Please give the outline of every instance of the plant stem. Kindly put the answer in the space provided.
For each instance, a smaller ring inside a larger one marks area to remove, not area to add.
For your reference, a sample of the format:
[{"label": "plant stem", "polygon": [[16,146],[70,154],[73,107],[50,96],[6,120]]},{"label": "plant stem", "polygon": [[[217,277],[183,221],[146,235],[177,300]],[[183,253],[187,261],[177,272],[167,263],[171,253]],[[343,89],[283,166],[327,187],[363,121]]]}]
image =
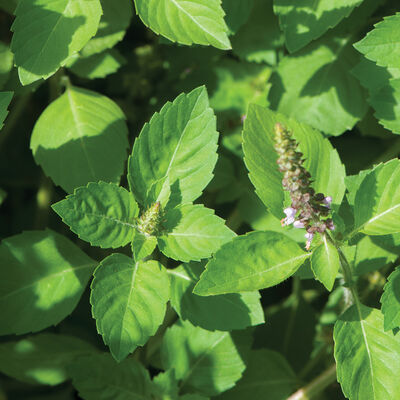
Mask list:
[{"label": "plant stem", "polygon": [[328,386],[336,381],[336,365],[334,364],[330,366],[330,367],[308,384],[291,395],[287,400],[309,400],[314,396],[322,392]]}]

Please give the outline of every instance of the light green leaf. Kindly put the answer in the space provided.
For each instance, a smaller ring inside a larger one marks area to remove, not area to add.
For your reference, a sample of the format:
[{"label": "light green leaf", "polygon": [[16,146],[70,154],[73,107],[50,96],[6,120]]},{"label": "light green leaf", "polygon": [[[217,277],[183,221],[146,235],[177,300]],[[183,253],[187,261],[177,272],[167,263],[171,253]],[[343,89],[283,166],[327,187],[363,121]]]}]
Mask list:
[{"label": "light green leaf", "polygon": [[145,25],[152,29],[155,33],[160,34],[172,41],[188,45],[194,44],[211,45],[220,49],[226,50],[231,48],[229,40],[227,36],[228,29],[223,18],[225,14],[221,6],[221,0],[135,0],[136,11]]},{"label": "light green leaf", "polygon": [[94,273],[94,278],[91,285],[91,293],[92,315],[96,320],[97,330],[103,337],[104,343],[108,345],[113,356],[117,361],[121,361],[138,346],[143,346],[151,336],[155,334],[164,317],[166,309],[166,304],[169,299],[169,278],[163,266],[155,261],[145,262],[141,261],[135,262],[130,258],[122,254],[115,253],[104,259]]},{"label": "light green leaf", "polygon": [[44,231],[29,231],[3,240],[0,246],[0,319],[7,322],[0,325],[0,335],[15,334],[21,334],[39,331],[58,323],[69,315],[75,308],[87,284],[96,263],[71,242],[60,234],[48,230]]},{"label": "light green leaf", "polygon": [[35,336],[28,337],[18,341],[5,342],[0,344],[0,371],[5,374],[20,381],[34,384],[57,385],[65,381],[69,378],[66,372],[66,366],[78,356],[97,352],[89,343],[75,337],[49,333],[43,333]]},{"label": "light green leaf", "polygon": [[337,321],[334,329],[335,351],[335,357],[337,365],[337,377],[342,387],[344,395],[351,400],[383,400],[400,398],[400,389],[397,379],[400,374],[400,335],[394,335],[392,331],[384,332],[383,325],[383,316],[380,311],[361,305],[357,304],[350,307]]},{"label": "light green leaf", "polygon": [[133,233],[132,245],[131,246],[134,260],[138,261],[150,255],[151,255],[157,244],[157,238],[154,236],[147,236],[141,233],[136,229],[135,229]]},{"label": "light green leaf", "polygon": [[375,62],[379,66],[400,68],[400,64],[399,60],[400,54],[400,41],[396,39],[400,34],[400,13],[396,13],[395,15],[385,17],[384,20],[374,25],[374,29],[367,34],[362,40],[354,44],[354,47],[360,52],[365,55],[366,58]]},{"label": "light green leaf", "polygon": [[107,49],[110,49],[123,39],[125,32],[129,25],[133,14],[133,9],[132,0],[100,0],[103,12],[96,35],[88,42],[80,53],[85,57],[93,55],[102,52]]},{"label": "light green leaf", "polygon": [[154,390],[154,394],[156,397],[156,399],[163,400],[174,400],[179,398],[179,388],[177,379],[175,377],[175,369],[170,369],[160,373],[153,378]]},{"label": "light green leaf", "polygon": [[[139,136],[135,141],[131,157],[129,158],[128,177],[130,187],[136,198],[141,204],[145,203],[147,193],[156,182],[168,178],[164,184],[171,186],[170,203],[175,204],[191,202],[200,196],[204,188],[212,178],[212,172],[217,160],[217,147],[218,133],[216,129],[216,120],[212,110],[209,106],[208,97],[205,87],[198,87],[188,94],[180,94],[173,103],[167,102],[159,113],[155,113],[149,123],[145,124]],[[158,198],[147,199],[148,202],[156,202]]]},{"label": "light green leaf", "polygon": [[327,30],[337,25],[343,18],[348,17],[355,7],[361,4],[363,0],[318,0],[311,2],[308,0],[301,0],[294,3],[283,0],[274,0],[274,12],[279,15],[280,25],[284,32],[285,36],[286,46],[289,52],[294,52],[306,46],[308,43],[324,34]]},{"label": "light green leaf", "polygon": [[0,92],[0,130],[2,129],[4,120],[8,114],[8,110],[7,109],[10,103],[13,96],[13,92]]},{"label": "light green leaf", "polygon": [[72,384],[78,391],[81,398],[87,400],[111,399],[120,400],[138,400],[151,399],[152,387],[148,371],[136,360],[130,358],[118,363],[108,354],[105,353],[97,355],[83,356],[71,363],[68,369],[68,373],[72,378]]},{"label": "light green leaf", "polygon": [[397,267],[389,276],[386,284],[384,287],[384,292],[381,298],[382,310],[384,317],[384,327],[385,331],[390,329],[394,329],[400,327],[400,267]]},{"label": "light green leaf", "polygon": [[124,246],[131,242],[136,225],[135,220],[138,215],[139,210],[132,194],[123,188],[111,183],[100,182],[96,183],[92,182],[85,187],[76,188],[73,194],[69,195],[63,200],[52,205],[53,209],[71,229],[75,233],[82,239],[90,243],[94,246],[99,246],[103,248],[116,248]]},{"label": "light green leaf", "polygon": [[198,261],[204,258],[210,257],[212,253],[216,252],[223,244],[231,240],[236,234],[225,225],[225,221],[215,215],[213,210],[206,208],[202,205],[198,204],[194,205],[190,204],[186,204],[167,211],[164,218],[165,222],[163,225],[165,232],[158,239],[158,244],[161,251],[168,257],[186,262],[193,260]]},{"label": "light green leaf", "polygon": [[124,115],[119,107],[110,99],[97,93],[88,90],[75,87],[68,87],[65,93],[47,107],[36,123],[32,135],[30,144],[35,160],[52,179],[54,183],[70,193],[77,187],[84,186],[89,182],[95,182],[102,180],[118,183],[123,172],[129,144],[127,139],[128,131]]},{"label": "light green leaf", "polygon": [[212,396],[220,393],[234,386],[235,382],[239,380],[246,366],[243,360],[250,347],[250,335],[246,333],[237,335],[226,332],[212,332],[193,326],[187,322],[179,322],[167,330],[162,342],[161,354],[163,365],[166,370],[174,367],[177,380],[181,380],[180,387],[183,391],[195,391]]},{"label": "light green leaf", "polygon": [[254,0],[222,0],[222,7],[226,15],[225,20],[227,25],[229,29],[229,34],[235,34],[238,30],[247,20],[250,14],[253,7]]},{"label": "light green leaf", "polygon": [[400,232],[400,162],[397,158],[384,164],[380,164],[365,176],[356,194],[354,207],[355,215],[355,227],[353,234],[358,231],[362,232],[369,235],[382,235]]},{"label": "light green leaf", "polygon": [[326,235],[321,235],[322,242],[313,252],[311,259],[311,267],[317,280],[318,280],[330,291],[332,290],[336,277],[340,267],[340,260],[338,252],[336,248],[332,242],[328,239]]},{"label": "light green leaf", "polygon": [[183,264],[177,268],[167,270],[169,274],[171,282],[171,304],[182,320],[189,320],[193,325],[202,327],[202,329],[227,331],[244,328],[260,324],[264,322],[264,313],[260,301],[260,296],[258,291],[205,297],[196,295],[192,291],[200,276],[204,269],[201,264],[193,262],[189,264]]},{"label": "light green leaf", "polygon": [[333,204],[341,204],[345,189],[344,182],[345,170],[336,151],[327,139],[314,129],[307,125],[288,118],[281,114],[256,105],[250,105],[247,118],[244,125],[243,142],[243,148],[245,155],[245,161],[247,168],[250,172],[249,177],[256,189],[256,193],[274,216],[280,219],[284,216],[283,211],[284,194],[281,181],[283,176],[279,171],[276,163],[277,154],[273,146],[275,133],[273,128],[278,121],[291,131],[293,136],[299,143],[299,147],[306,160],[304,165],[311,175],[313,180],[313,186],[315,190],[333,198]]},{"label": "light green leaf", "polygon": [[0,89],[2,89],[9,78],[10,72],[13,66],[13,55],[9,47],[2,42],[0,42]]},{"label": "light green leaf", "polygon": [[20,80],[23,85],[27,85],[42,78],[46,79],[55,73],[59,68],[65,64],[68,58],[83,48],[83,47],[96,32],[98,27],[102,10],[99,0],[60,0],[56,1],[40,0],[20,0],[15,12],[16,18],[11,29],[14,33],[11,44],[11,48],[15,56],[15,63],[18,68]]},{"label": "light green leaf", "polygon": [[269,97],[272,108],[298,120],[304,122],[329,135],[339,135],[353,127],[366,114],[367,106],[365,99],[365,92],[358,81],[350,72],[357,63],[359,58],[346,37],[327,37],[294,56],[288,56],[282,59],[275,74],[271,80],[272,85]]},{"label": "light green leaf", "polygon": [[311,254],[302,250],[297,243],[284,235],[276,232],[252,232],[242,236],[238,236],[223,246],[208,263],[205,270],[195,288],[194,293],[204,296],[257,290],[274,286],[293,275],[300,266]]},{"label": "light green leaf", "polygon": [[282,400],[287,399],[297,386],[297,379],[295,374],[285,358],[278,352],[265,349],[251,350],[248,364],[241,380],[237,383],[235,387],[218,397],[218,400],[242,400],[247,398],[252,399],[263,399],[267,396],[268,400]]},{"label": "light green leaf", "polygon": [[122,55],[115,49],[100,52],[87,57],[77,57],[72,63],[68,65],[68,68],[79,77],[90,79],[103,78],[116,72],[120,67],[126,63],[126,61]]}]

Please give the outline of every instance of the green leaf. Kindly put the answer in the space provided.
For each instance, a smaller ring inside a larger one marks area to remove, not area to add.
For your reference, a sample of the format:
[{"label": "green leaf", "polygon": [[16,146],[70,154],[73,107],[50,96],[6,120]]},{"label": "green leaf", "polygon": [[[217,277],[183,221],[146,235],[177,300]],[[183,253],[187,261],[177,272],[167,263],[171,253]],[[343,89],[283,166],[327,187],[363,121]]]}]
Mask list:
[{"label": "green leaf", "polygon": [[169,299],[169,279],[165,269],[161,264],[155,261],[145,262],[141,261],[135,262],[130,258],[122,254],[115,253],[104,259],[94,273],[94,278],[91,285],[91,293],[92,315],[96,320],[97,330],[103,337],[104,343],[108,345],[113,356],[117,361],[121,361],[138,346],[143,346],[151,336],[155,334],[164,317],[166,309],[166,304]]},{"label": "green leaf", "polygon": [[300,266],[311,254],[303,251],[298,244],[284,235],[276,232],[252,232],[243,236],[239,236],[224,245],[208,263],[205,270],[195,288],[194,293],[204,296],[257,290],[274,286],[293,275]]},{"label": "green leaf", "polygon": [[396,381],[400,373],[400,335],[394,335],[392,331],[384,332],[383,325],[383,316],[380,311],[361,305],[357,304],[350,307],[337,321],[334,329],[335,351],[335,357],[337,365],[337,377],[342,387],[344,395],[351,400],[383,400],[400,398],[400,387]]},{"label": "green leaf", "polygon": [[10,103],[13,96],[13,92],[0,92],[0,130],[2,129],[4,120],[8,114],[8,110],[7,109]]},{"label": "green leaf", "polygon": [[[135,142],[128,166],[128,178],[130,187],[139,203],[144,204],[149,191],[154,184],[168,178],[163,184],[171,186],[170,203],[174,204],[185,203],[193,201],[201,195],[202,191],[212,178],[212,172],[217,160],[217,145],[218,135],[215,117],[210,107],[206,90],[204,86],[195,89],[188,94],[180,94],[173,103],[167,102],[159,113],[155,113],[149,123],[145,124],[139,136]],[[158,198],[147,198],[147,202],[156,202]]]},{"label": "green leaf", "polygon": [[167,211],[164,218],[165,222],[163,225],[165,232],[158,239],[158,244],[161,251],[168,257],[186,262],[193,260],[198,261],[204,258],[210,257],[212,253],[216,252],[223,244],[231,240],[236,234],[225,225],[225,221],[215,215],[213,210],[206,208],[202,205],[198,204],[194,205],[190,204],[186,204]]},{"label": "green leaf", "polygon": [[294,56],[288,56],[282,59],[276,72],[271,79],[272,84],[269,98],[272,108],[298,120],[304,122],[329,135],[339,135],[353,127],[357,121],[361,120],[367,111],[367,105],[365,99],[365,92],[358,81],[350,72],[360,58],[351,46],[347,37],[330,36],[319,41]]},{"label": "green leaf", "polygon": [[192,293],[194,287],[204,269],[201,264],[193,262],[189,264],[183,264],[177,268],[168,270],[171,282],[171,304],[181,319],[190,321],[193,325],[202,327],[203,329],[212,330],[228,331],[238,329],[243,329],[249,326],[257,325],[264,322],[264,313],[260,301],[260,296],[258,291],[205,297]]},{"label": "green leaf", "polygon": [[4,10],[10,14],[13,14],[17,5],[17,1],[19,0],[0,0],[0,8]]},{"label": "green leaf", "polygon": [[157,244],[157,238],[154,236],[147,236],[141,233],[136,229],[133,232],[132,246],[132,251],[134,260],[138,261],[150,255],[151,255]]},{"label": "green leaf", "polygon": [[379,66],[400,68],[399,60],[400,54],[400,41],[395,39],[400,35],[400,13],[396,13],[395,15],[385,17],[384,20],[374,25],[374,29],[367,34],[362,40],[354,44],[354,47],[360,52],[365,55],[366,58],[375,62]]},{"label": "green leaf", "polygon": [[71,363],[68,369],[68,373],[72,378],[72,384],[78,391],[81,398],[87,400],[111,399],[132,400],[139,400],[150,399],[153,390],[148,371],[136,360],[130,358],[118,363],[108,354],[104,353],[103,354],[83,356]]},{"label": "green leaf", "polygon": [[283,176],[279,171],[276,162],[277,154],[273,146],[275,133],[273,128],[278,121],[291,131],[294,137],[299,143],[299,147],[306,160],[304,164],[306,169],[310,172],[313,180],[313,188],[317,191],[333,197],[333,204],[341,204],[345,189],[344,183],[345,171],[337,152],[332,146],[328,139],[323,138],[321,134],[307,125],[288,118],[281,114],[256,105],[250,105],[247,118],[244,125],[243,140],[243,147],[247,169],[250,171],[249,177],[256,189],[256,193],[274,216],[280,219],[284,216],[283,211],[284,194],[281,181]]},{"label": "green leaf", "polygon": [[7,81],[9,77],[11,70],[13,66],[13,55],[9,47],[2,42],[0,42],[0,89],[2,89]]},{"label": "green leaf", "polygon": [[330,291],[332,290],[336,277],[340,267],[340,260],[338,252],[336,248],[332,242],[325,235],[321,235],[322,240],[322,244],[317,247],[313,252],[311,258],[311,267],[317,280],[318,280]]},{"label": "green leaf", "polygon": [[80,53],[85,57],[100,53],[115,46],[118,42],[122,40],[129,25],[133,14],[132,0],[100,0],[103,12],[96,35],[88,42]]},{"label": "green leaf", "polygon": [[83,48],[83,47],[96,32],[98,27],[102,10],[99,0],[61,0],[57,1],[39,0],[20,0],[15,12],[16,18],[11,29],[14,33],[11,44],[11,48],[15,56],[15,63],[18,68],[20,80],[23,85],[27,85],[42,78],[46,79],[55,73],[59,68],[65,64],[68,58]]},{"label": "green leaf", "polygon": [[246,366],[243,359],[250,346],[250,338],[248,334],[235,335],[228,332],[212,332],[193,326],[187,322],[179,322],[167,330],[163,339],[161,354],[163,365],[166,370],[174,367],[177,380],[181,380],[180,387],[182,391],[198,391],[203,394],[212,396],[220,393],[234,386],[235,382],[239,380]]},{"label": "green leaf", "polygon": [[172,41],[188,45],[194,44],[211,45],[220,49],[226,50],[231,48],[229,40],[227,36],[228,30],[223,18],[225,14],[221,6],[221,0],[134,0],[137,13],[145,25],[152,29],[155,33],[160,34]]},{"label": "green leaf", "polygon": [[156,399],[165,400],[171,400],[179,398],[179,388],[177,379],[175,377],[175,369],[170,369],[160,373],[153,378],[154,390]]},{"label": "green leaf", "polygon": [[71,242],[60,234],[47,230],[45,231],[29,231],[3,240],[0,246],[0,306],[0,319],[8,323],[0,325],[0,335],[29,333],[42,330],[52,325],[56,325],[70,314],[76,306],[87,284],[96,263]]},{"label": "green leaf", "polygon": [[138,215],[139,210],[132,194],[125,189],[114,184],[102,182],[95,183],[91,182],[86,187],[82,187],[75,189],[74,194],[69,195],[63,200],[52,205],[53,209],[71,229],[75,233],[82,239],[90,243],[94,246],[99,246],[103,248],[116,248],[124,246],[131,242],[136,225],[135,220]]},{"label": "green leaf", "polygon": [[394,329],[400,327],[400,301],[399,297],[400,291],[400,267],[397,267],[389,276],[386,284],[384,287],[384,292],[381,298],[382,310],[384,317],[384,327],[385,331],[390,329]]},{"label": "green leaf", "polygon": [[89,343],[75,337],[50,333],[43,333],[16,341],[5,342],[0,344],[0,371],[5,374],[20,381],[34,384],[57,385],[65,381],[69,378],[66,371],[66,366],[78,356],[97,352]]},{"label": "green leaf", "polygon": [[0,205],[4,202],[7,197],[7,192],[4,190],[0,188]]},{"label": "green leaf", "polygon": [[280,26],[284,30],[286,46],[290,53],[301,49],[313,40],[323,35],[329,29],[337,25],[343,18],[348,17],[355,7],[359,6],[363,0],[317,0],[312,2],[304,0],[294,3],[283,0],[274,0],[274,12],[279,16]]},{"label": "green leaf", "polygon": [[241,380],[237,383],[235,387],[218,397],[218,400],[242,400],[246,398],[253,399],[263,399],[267,395],[268,400],[280,400],[287,399],[297,386],[297,379],[295,374],[286,360],[277,352],[265,349],[252,350],[249,357],[249,362]]},{"label": "green leaf", "polygon": [[250,14],[253,7],[254,0],[222,0],[222,7],[226,15],[225,20],[227,25],[229,29],[229,34],[235,34],[239,29],[247,20]]},{"label": "green leaf", "polygon": [[399,221],[400,215],[400,162],[397,158],[384,164],[380,164],[367,174],[363,180],[356,194],[354,207],[355,215],[355,227],[353,234],[358,231],[362,232],[369,235],[382,235],[400,232],[400,225]]},{"label": "green leaf", "polygon": [[124,115],[119,107],[110,99],[97,93],[88,90],[70,86],[63,95],[49,105],[41,115],[36,123],[33,131],[30,145],[36,162],[41,166],[46,174],[51,177],[54,183],[70,193],[77,187],[84,186],[89,182],[95,182],[101,180],[118,183],[123,172],[129,144],[127,139],[128,131]]}]

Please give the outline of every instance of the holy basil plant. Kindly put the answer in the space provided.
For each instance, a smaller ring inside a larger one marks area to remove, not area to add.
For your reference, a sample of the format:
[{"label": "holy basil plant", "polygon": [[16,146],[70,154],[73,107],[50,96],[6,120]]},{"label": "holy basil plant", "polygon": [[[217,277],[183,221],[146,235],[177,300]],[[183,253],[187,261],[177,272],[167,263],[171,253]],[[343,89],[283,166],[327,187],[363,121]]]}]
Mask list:
[{"label": "holy basil plant", "polygon": [[395,0],[317,0],[313,1],[253,0],[0,0],[0,350],[0,399],[111,400],[229,400],[256,399],[279,400],[400,400],[400,139],[400,7]]}]

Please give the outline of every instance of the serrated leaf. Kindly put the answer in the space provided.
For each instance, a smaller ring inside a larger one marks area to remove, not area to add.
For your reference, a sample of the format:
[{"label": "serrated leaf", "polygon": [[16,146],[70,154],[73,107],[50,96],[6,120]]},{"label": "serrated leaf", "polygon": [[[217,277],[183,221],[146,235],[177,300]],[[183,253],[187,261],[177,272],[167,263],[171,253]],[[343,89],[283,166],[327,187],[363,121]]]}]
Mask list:
[{"label": "serrated leaf", "polygon": [[155,334],[164,317],[166,309],[166,304],[169,299],[169,279],[165,269],[161,264],[155,261],[145,262],[141,261],[135,262],[130,258],[122,254],[115,253],[104,259],[94,273],[94,278],[91,285],[91,294],[90,301],[92,305],[92,312],[98,331],[103,337],[104,343],[108,345],[113,356],[117,361],[121,361],[138,346],[143,346],[151,336]]},{"label": "serrated leaf", "polygon": [[139,210],[132,194],[123,188],[111,183],[100,182],[96,183],[92,182],[85,187],[76,188],[74,193],[59,202],[52,205],[53,209],[71,229],[75,233],[82,239],[90,243],[94,246],[99,246],[103,248],[116,248],[124,246],[131,242],[136,226],[135,220],[138,215]]},{"label": "serrated leaf", "polygon": [[226,50],[231,48],[229,40],[227,36],[228,29],[223,18],[225,14],[221,6],[221,0],[134,0],[137,13],[145,25],[152,29],[155,33],[160,34],[172,41],[188,45],[194,44],[211,45],[220,49]]},{"label": "serrated leaf", "polygon": [[161,353],[164,369],[174,368],[177,380],[181,380],[180,387],[182,391],[195,391],[212,396],[220,393],[232,387],[241,376],[246,366],[243,360],[250,347],[250,336],[246,334],[235,335],[228,332],[211,332],[181,321],[167,330],[163,339]]},{"label": "serrated leaf", "polygon": [[72,379],[72,383],[79,393],[80,397],[86,400],[112,399],[125,400],[139,400],[150,399],[153,390],[148,371],[136,360],[130,358],[118,363],[108,354],[104,353],[99,355],[82,356],[69,365],[68,372]]},{"label": "serrated leaf", "polygon": [[340,260],[338,252],[336,248],[332,242],[325,235],[321,235],[322,242],[313,252],[311,258],[311,267],[316,278],[318,280],[330,291],[332,290],[336,277],[340,267]]},{"label": "serrated leaf", "polygon": [[242,400],[246,398],[253,399],[262,399],[267,395],[269,400],[280,400],[287,399],[297,386],[297,377],[284,357],[280,353],[265,349],[258,350],[252,350],[249,357],[249,362],[241,380],[237,383],[235,387],[218,397],[218,400]]},{"label": "serrated leaf", "polygon": [[367,110],[367,105],[365,99],[365,92],[358,81],[350,72],[360,58],[351,46],[347,37],[329,36],[293,56],[284,57],[279,64],[278,68],[271,80],[272,85],[269,94],[269,98],[272,108],[300,121],[306,123],[327,134],[337,136],[350,129],[364,116]]},{"label": "serrated leaf", "polygon": [[363,0],[317,0],[313,2],[306,0],[302,0],[295,3],[288,2],[284,0],[274,0],[274,12],[279,16],[280,26],[284,30],[286,46],[289,52],[294,52],[306,46],[308,43],[324,34],[327,30],[337,25],[343,18],[348,17],[355,7],[361,4]]},{"label": "serrated leaf", "polygon": [[64,65],[68,58],[83,48],[83,47],[96,32],[98,27],[102,10],[99,0],[60,0],[56,1],[40,0],[20,0],[15,12],[16,18],[11,29],[14,33],[11,44],[11,48],[15,56],[15,63],[18,68],[20,80],[23,85],[27,85],[42,78],[46,79],[55,73],[60,67]]},{"label": "serrated leaf", "polygon": [[392,331],[384,332],[383,325],[383,316],[380,311],[356,303],[348,309],[337,321],[334,329],[335,351],[335,357],[337,365],[337,377],[342,387],[344,395],[351,400],[379,400],[394,399],[400,397],[400,388],[397,382],[397,378],[400,374],[400,335],[394,335]]},{"label": "serrated leaf", "polygon": [[206,208],[202,205],[198,204],[194,205],[190,204],[185,204],[167,211],[164,217],[165,221],[163,225],[164,233],[158,239],[158,245],[160,250],[167,256],[174,259],[186,262],[193,260],[198,261],[204,258],[210,257],[212,253],[216,252],[223,244],[231,240],[236,234],[225,225],[225,221],[215,215],[213,210]]},{"label": "serrated leaf", "polygon": [[273,128],[278,121],[291,131],[293,136],[299,143],[299,147],[306,160],[304,164],[306,169],[310,172],[313,180],[313,189],[333,198],[333,204],[341,204],[345,189],[344,182],[345,170],[336,151],[327,139],[323,138],[321,134],[306,124],[300,123],[281,114],[259,106],[251,104],[248,113],[244,126],[243,139],[243,148],[245,156],[245,163],[250,173],[249,177],[256,189],[257,194],[273,215],[279,219],[283,217],[283,206],[284,194],[281,183],[283,176],[279,171],[276,162],[278,157],[273,145],[275,133]]},{"label": "serrated leaf", "polygon": [[7,110],[13,96],[13,92],[0,92],[0,130],[2,129],[4,120],[8,114],[8,110]]},{"label": "serrated leaf", "polygon": [[59,334],[47,333],[43,333],[16,341],[5,342],[0,344],[0,371],[5,374],[20,381],[34,384],[57,385],[65,381],[69,378],[66,371],[66,366],[78,356],[96,352],[96,349],[92,347],[89,343],[75,337]]},{"label": "serrated leaf", "polygon": [[29,231],[3,240],[0,246],[0,306],[0,319],[8,322],[0,325],[0,335],[29,333],[42,330],[52,325],[56,325],[74,310],[87,284],[96,263],[65,237],[50,230],[44,231]]},{"label": "serrated leaf", "polygon": [[132,0],[100,0],[101,5],[103,12],[96,34],[84,47],[80,53],[85,57],[100,53],[107,49],[110,49],[123,39],[125,32],[129,25],[133,14],[133,9]]},{"label": "serrated leaf", "polygon": [[360,52],[365,55],[366,58],[375,62],[379,66],[400,68],[400,64],[399,60],[400,54],[400,41],[394,39],[400,35],[400,13],[396,13],[395,15],[385,17],[384,20],[374,25],[374,29],[367,34],[362,40],[354,44],[354,47]]},{"label": "serrated leaf", "polygon": [[400,327],[400,297],[399,299],[400,291],[400,267],[397,267],[389,276],[386,284],[384,287],[384,292],[381,298],[382,310],[384,317],[384,327],[385,331],[390,329],[394,329]]},{"label": "serrated leaf", "polygon": [[32,135],[30,144],[35,160],[55,183],[71,194],[75,187],[84,186],[89,182],[96,182],[100,180],[118,183],[123,172],[129,144],[127,139],[128,131],[123,112],[112,100],[95,92],[75,87],[69,87],[64,94],[49,105],[37,120]]},{"label": "serrated leaf", "polygon": [[141,204],[158,201],[158,198],[146,199],[146,195],[153,185],[158,181],[168,178],[165,183],[172,187],[169,202],[173,204],[185,203],[193,201],[201,195],[202,191],[212,178],[212,172],[217,160],[217,147],[218,133],[216,129],[216,121],[212,110],[209,106],[208,96],[205,87],[198,87],[188,94],[181,94],[171,103],[166,103],[159,113],[155,113],[149,123],[145,124],[139,136],[135,141],[132,153],[129,159],[128,170],[128,179],[130,187],[136,198]]},{"label": "serrated leaf", "polygon": [[397,158],[384,164],[380,164],[367,174],[363,180],[356,194],[354,207],[355,215],[355,228],[353,233],[359,231],[369,235],[382,235],[400,232],[400,162]]},{"label": "serrated leaf", "polygon": [[189,264],[184,264],[174,269],[168,269],[171,282],[171,304],[181,319],[190,321],[195,326],[200,326],[202,329],[228,331],[238,329],[243,329],[249,326],[257,325],[264,322],[264,313],[260,301],[260,296],[258,292],[247,292],[239,294],[230,294],[215,296],[204,297],[196,295],[192,291],[200,276],[204,269],[201,264],[193,262]]},{"label": "serrated leaf", "polygon": [[135,229],[133,233],[132,246],[131,244],[134,261],[138,261],[150,255],[151,255],[157,244],[157,238],[154,236],[147,236],[141,233],[136,229]]},{"label": "serrated leaf", "polygon": [[263,232],[252,232],[245,235],[236,237],[222,247],[208,263],[202,275],[193,292],[203,296],[257,290],[274,286],[293,275],[300,266],[311,254],[302,250],[297,243],[284,235],[276,232]]}]

